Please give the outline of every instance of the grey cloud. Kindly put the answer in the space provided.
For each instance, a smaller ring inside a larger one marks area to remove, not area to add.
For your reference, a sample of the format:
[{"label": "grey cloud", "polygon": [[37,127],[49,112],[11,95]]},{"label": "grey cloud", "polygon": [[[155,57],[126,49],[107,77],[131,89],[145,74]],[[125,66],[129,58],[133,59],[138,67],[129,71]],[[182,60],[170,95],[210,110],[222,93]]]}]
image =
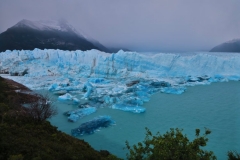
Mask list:
[{"label": "grey cloud", "polygon": [[193,51],[208,50],[220,43],[231,39],[240,37],[240,1],[236,0],[203,0],[199,1],[187,0],[121,0],[68,0],[40,0],[0,0],[0,31],[4,31],[22,19],[36,20],[45,19],[53,19],[64,18],[77,29],[83,31],[92,37],[98,40],[106,46],[120,46],[134,50],[143,51]]}]

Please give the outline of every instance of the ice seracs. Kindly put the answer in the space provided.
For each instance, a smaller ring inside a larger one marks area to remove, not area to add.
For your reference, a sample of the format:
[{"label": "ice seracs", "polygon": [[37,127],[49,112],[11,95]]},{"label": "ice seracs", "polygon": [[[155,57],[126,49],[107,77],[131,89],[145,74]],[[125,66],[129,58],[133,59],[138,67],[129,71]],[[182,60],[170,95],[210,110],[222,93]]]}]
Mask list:
[{"label": "ice seracs", "polygon": [[53,50],[49,49],[43,50],[36,49],[32,51],[26,50],[20,50],[8,51],[0,53],[0,72],[12,75],[21,75],[19,76],[9,76],[7,77],[21,83],[32,89],[46,89],[58,95],[60,101],[70,101],[76,105],[81,103],[81,99],[76,98],[75,94],[86,100],[93,107],[99,108],[104,107],[137,113],[145,112],[144,103],[148,102],[151,95],[157,92],[172,94],[181,94],[186,91],[186,86],[191,86],[203,84],[209,84],[213,82],[221,82],[231,80],[240,81],[240,54],[233,54],[229,53],[225,54],[208,53],[180,54],[172,54],[162,53],[151,55],[146,55],[133,52],[128,52],[120,51],[115,54],[109,54],[97,50],[81,51],[71,51]]}]

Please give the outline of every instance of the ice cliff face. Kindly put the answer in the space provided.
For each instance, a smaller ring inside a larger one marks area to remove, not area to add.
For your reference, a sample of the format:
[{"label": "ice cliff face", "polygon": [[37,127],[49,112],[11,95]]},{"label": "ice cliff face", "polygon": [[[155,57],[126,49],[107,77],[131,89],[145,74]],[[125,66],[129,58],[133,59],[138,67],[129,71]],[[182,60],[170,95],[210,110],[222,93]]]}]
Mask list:
[{"label": "ice cliff face", "polygon": [[162,53],[151,56],[144,55],[133,52],[126,52],[120,51],[115,54],[108,54],[97,50],[85,51],[72,51],[50,50],[42,50],[36,49],[32,51],[25,50],[19,51],[8,51],[0,53],[0,72],[9,72],[13,75],[22,74],[25,70],[26,76],[31,77],[38,76],[71,75],[81,77],[130,77],[134,76],[144,78],[180,77],[191,76],[201,76],[206,75],[211,77],[216,75],[229,76],[240,76],[240,54],[228,54],[222,55],[202,53],[186,56],[182,56],[179,54],[168,54]]},{"label": "ice cliff face", "polygon": [[[120,51],[115,54],[109,54],[97,50],[83,51],[42,50],[36,49],[32,51],[27,50],[17,51],[8,51],[0,53],[0,73],[8,73],[13,76],[4,75],[32,89],[47,89],[57,95],[61,101],[71,101],[75,105],[85,106],[98,108],[108,106],[115,109],[137,113],[142,113],[146,110],[142,105],[149,100],[152,94],[159,91],[164,93],[177,94],[181,94],[186,90],[186,86],[190,86],[200,84],[208,84],[215,82],[233,80],[240,80],[240,54],[201,53],[189,54],[171,54],[161,53],[153,55],[146,55],[133,52],[128,52]],[[87,104],[81,104],[81,100],[77,99],[80,97],[88,100]],[[80,115],[70,115],[69,119],[73,118],[77,119]],[[71,112],[79,113],[79,109]],[[81,111],[81,114],[89,114]]]}]

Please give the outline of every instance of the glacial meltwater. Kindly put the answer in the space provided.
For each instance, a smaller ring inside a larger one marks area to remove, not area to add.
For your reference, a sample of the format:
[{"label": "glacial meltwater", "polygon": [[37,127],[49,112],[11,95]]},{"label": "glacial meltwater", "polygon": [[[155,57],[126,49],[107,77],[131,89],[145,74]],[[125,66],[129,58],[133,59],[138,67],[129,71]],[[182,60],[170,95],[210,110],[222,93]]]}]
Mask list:
[{"label": "glacial meltwater", "polygon": [[240,151],[240,81],[228,81],[230,82],[214,83],[210,85],[200,85],[192,87],[187,87],[187,89],[182,95],[177,95],[161,93],[157,93],[152,96],[149,102],[145,103],[146,112],[138,114],[116,110],[109,108],[100,108],[94,113],[80,119],[76,122],[69,122],[63,112],[78,108],[77,105],[59,102],[56,95],[55,97],[57,102],[55,104],[58,109],[58,115],[49,120],[50,122],[60,130],[68,134],[71,134],[71,130],[77,127],[82,123],[86,122],[100,115],[109,115],[117,124],[107,128],[102,128],[93,134],[89,135],[78,136],[77,138],[87,141],[91,146],[97,150],[107,150],[119,157],[126,158],[127,149],[124,149],[126,140],[132,145],[144,139],[145,135],[145,127],[148,127],[154,134],[158,131],[163,134],[171,128],[180,128],[185,130],[183,132],[192,140],[195,136],[195,129],[197,128],[201,129],[201,133],[204,134],[204,127],[208,128],[213,132],[208,136],[209,140],[207,144],[206,150],[211,150],[214,152],[218,159],[227,159],[227,152],[233,150]]}]

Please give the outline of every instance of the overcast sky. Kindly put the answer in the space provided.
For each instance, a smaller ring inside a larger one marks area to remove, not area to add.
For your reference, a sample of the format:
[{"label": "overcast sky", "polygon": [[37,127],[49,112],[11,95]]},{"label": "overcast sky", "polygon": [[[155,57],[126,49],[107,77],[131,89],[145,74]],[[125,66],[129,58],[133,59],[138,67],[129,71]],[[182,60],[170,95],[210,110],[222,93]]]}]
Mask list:
[{"label": "overcast sky", "polygon": [[4,31],[15,24],[22,19],[35,20],[40,20],[57,19],[61,18],[65,19],[78,30],[83,31],[106,46],[123,47],[139,51],[164,51],[168,52],[177,51],[206,51],[218,44],[236,38],[240,38],[240,0],[0,0],[0,32]]}]

